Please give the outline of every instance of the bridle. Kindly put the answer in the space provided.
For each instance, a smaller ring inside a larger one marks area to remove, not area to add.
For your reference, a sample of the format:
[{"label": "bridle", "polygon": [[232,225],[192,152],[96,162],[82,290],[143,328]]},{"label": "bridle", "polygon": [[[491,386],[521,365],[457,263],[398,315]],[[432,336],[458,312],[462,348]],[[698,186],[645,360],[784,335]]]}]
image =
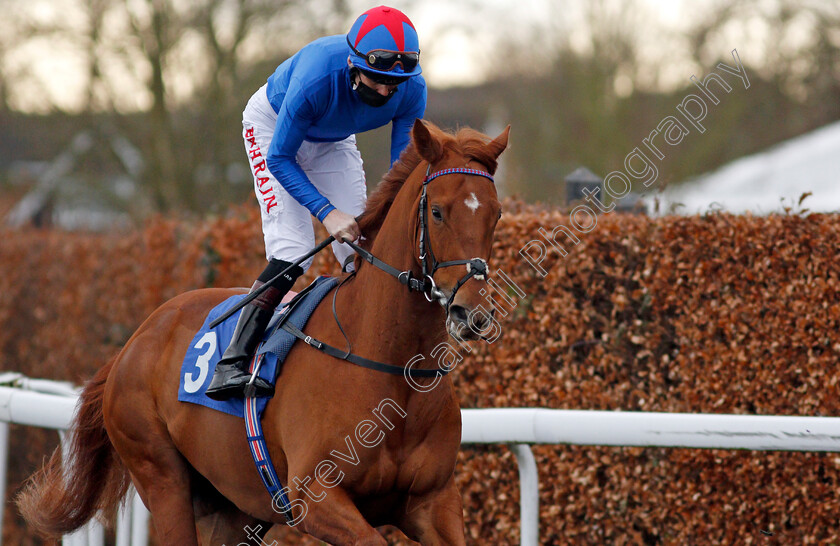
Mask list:
[{"label": "bridle", "polygon": [[[438,301],[447,312],[459,288],[471,278],[485,279],[489,271],[486,261],[481,258],[464,259],[439,262],[435,259],[428,235],[428,222],[427,185],[436,178],[452,174],[463,174],[481,176],[493,182],[492,174],[480,170],[468,168],[451,168],[431,173],[431,165],[428,166],[423,183],[418,211],[419,247],[422,278],[414,277],[411,270],[402,271],[384,262],[353,242],[347,242],[361,257],[374,266],[394,277],[411,290],[423,293],[429,302]],[[339,320],[336,307],[338,291],[345,282],[354,276],[355,272],[342,280],[333,292],[332,311],[339,329],[345,339],[347,349],[344,351],[307,335],[289,323],[284,321],[280,327],[318,350],[336,358],[348,361],[359,366],[391,374],[417,378],[439,377],[447,374],[452,370],[440,367],[432,369],[413,369],[371,360],[352,353],[352,345]],[[448,299],[443,291],[438,288],[433,279],[435,272],[440,268],[466,264],[467,273],[456,283]]]},{"label": "bridle", "polygon": [[[448,313],[451,304],[459,288],[473,277],[484,280],[489,271],[488,263],[482,258],[463,259],[438,262],[435,257],[428,234],[428,210],[427,185],[438,177],[454,174],[463,174],[481,176],[493,182],[495,178],[489,173],[481,170],[464,167],[443,169],[432,173],[430,163],[423,181],[418,210],[419,248],[419,258],[422,274],[420,278],[415,277],[410,270],[401,271],[378,259],[370,252],[351,242],[347,242],[364,260],[394,277],[411,290],[421,292],[429,302],[437,301]],[[444,292],[438,288],[433,278],[434,274],[440,269],[458,265],[466,265],[466,274],[459,279],[448,298]]]},{"label": "bridle", "polygon": [[[466,168],[456,168],[444,169],[431,174],[431,164],[429,164],[423,183],[419,207],[419,228],[420,232],[419,241],[419,258],[421,265],[424,283],[428,283],[428,291],[423,291],[424,295],[429,302],[436,300],[448,311],[451,304],[459,288],[472,277],[483,280],[489,271],[486,261],[481,258],[464,259],[439,262],[435,258],[428,235],[428,218],[427,187],[430,182],[439,177],[451,174],[465,174],[485,177],[494,183],[493,177],[487,172],[476,169]],[[466,265],[467,272],[456,284],[448,298],[436,285],[433,278],[435,273],[438,269],[458,265]]]}]

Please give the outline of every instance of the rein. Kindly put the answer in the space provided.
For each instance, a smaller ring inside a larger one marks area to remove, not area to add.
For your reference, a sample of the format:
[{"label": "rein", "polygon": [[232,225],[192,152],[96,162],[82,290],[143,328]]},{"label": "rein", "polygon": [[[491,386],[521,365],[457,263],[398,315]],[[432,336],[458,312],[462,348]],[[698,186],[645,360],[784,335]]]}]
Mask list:
[{"label": "rein", "polygon": [[347,343],[347,350],[343,351],[306,334],[293,324],[287,320],[292,310],[312,288],[313,283],[296,295],[294,299],[287,304],[289,308],[274,327],[275,329],[280,328],[314,348],[332,357],[349,362],[362,367],[394,375],[401,375],[418,378],[427,378],[445,375],[449,372],[441,368],[433,369],[413,369],[371,360],[352,353],[352,346],[341,324],[336,311],[336,299],[339,290],[344,283],[355,275],[354,271],[338,285],[333,292],[332,310],[337,324]]},{"label": "rein", "polygon": [[[352,242],[345,242],[350,246],[367,262],[395,278],[412,291],[422,292],[429,302],[438,301],[447,312],[459,288],[473,276],[482,281],[489,272],[487,262],[481,258],[466,259],[437,262],[431,247],[431,242],[428,238],[428,218],[427,185],[438,177],[453,174],[464,174],[480,176],[494,182],[493,176],[487,172],[469,168],[450,168],[431,173],[431,164],[429,164],[423,183],[418,212],[420,222],[419,255],[422,271],[422,278],[414,277],[410,270],[402,271],[382,261],[367,250]],[[443,291],[438,288],[434,281],[433,276],[438,269],[457,265],[466,265],[467,272],[456,284],[448,298]]]},{"label": "rein", "polygon": [[[388,264],[353,242],[346,241],[364,260],[386,273],[394,277],[411,291],[421,291],[429,302],[437,301],[448,311],[458,289],[472,277],[483,280],[489,271],[486,261],[481,258],[466,259],[437,262],[427,236],[427,220],[428,210],[426,189],[428,184],[438,177],[453,174],[464,174],[482,176],[494,182],[492,175],[481,170],[466,168],[454,168],[446,169],[430,174],[431,168],[430,163],[424,179],[418,212],[420,219],[419,257],[422,269],[422,278],[415,278],[410,270],[402,271]],[[390,374],[426,378],[446,375],[451,371],[442,368],[430,369],[412,369],[371,360],[352,353],[352,346],[338,318],[335,306],[336,297],[340,288],[347,280],[355,275],[355,271],[336,287],[333,296],[333,315],[347,343],[347,350],[343,351],[305,334],[293,325],[285,322],[279,326],[312,347],[333,357],[350,362],[359,366]],[[466,264],[467,272],[456,284],[448,298],[436,285],[433,279],[434,273],[440,268]]]}]

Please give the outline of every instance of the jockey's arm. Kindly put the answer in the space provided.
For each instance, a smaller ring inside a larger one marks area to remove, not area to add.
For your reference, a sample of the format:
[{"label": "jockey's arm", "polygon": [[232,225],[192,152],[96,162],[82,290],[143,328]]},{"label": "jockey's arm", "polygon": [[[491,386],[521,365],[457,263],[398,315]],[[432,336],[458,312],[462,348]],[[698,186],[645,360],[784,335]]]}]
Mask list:
[{"label": "jockey's arm", "polygon": [[[354,241],[360,237],[360,229],[357,224],[354,217],[341,211],[333,206],[311,183],[295,158],[296,153],[273,156],[270,151],[267,163],[269,169],[288,193],[311,212],[324,226],[328,233],[341,243],[347,240]],[[275,133],[275,138],[272,143],[272,147],[277,139]]]},{"label": "jockey's arm", "polygon": [[299,85],[290,85],[279,112],[272,141],[268,151],[267,163],[268,169],[287,192],[321,222],[336,209],[314,186],[296,160],[297,153],[316,115]]},{"label": "jockey's arm", "polygon": [[396,162],[401,153],[410,141],[411,130],[415,120],[423,118],[425,111],[427,95],[425,83],[422,79],[422,76],[416,76],[424,85],[412,88],[412,92],[415,93],[415,97],[405,103],[410,106],[399,111],[392,121],[391,142],[391,166]]}]

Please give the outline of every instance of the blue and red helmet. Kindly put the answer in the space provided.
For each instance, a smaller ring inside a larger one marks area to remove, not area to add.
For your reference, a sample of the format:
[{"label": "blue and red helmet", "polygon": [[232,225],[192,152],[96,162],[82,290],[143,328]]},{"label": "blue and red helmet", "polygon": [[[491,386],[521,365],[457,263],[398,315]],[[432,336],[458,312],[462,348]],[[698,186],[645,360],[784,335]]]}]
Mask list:
[{"label": "blue and red helmet", "polygon": [[380,6],[368,10],[358,17],[347,35],[347,40],[350,50],[350,59],[353,66],[363,71],[390,77],[407,78],[421,74],[421,68],[419,62],[419,40],[415,28],[406,15],[397,9],[385,6]]}]

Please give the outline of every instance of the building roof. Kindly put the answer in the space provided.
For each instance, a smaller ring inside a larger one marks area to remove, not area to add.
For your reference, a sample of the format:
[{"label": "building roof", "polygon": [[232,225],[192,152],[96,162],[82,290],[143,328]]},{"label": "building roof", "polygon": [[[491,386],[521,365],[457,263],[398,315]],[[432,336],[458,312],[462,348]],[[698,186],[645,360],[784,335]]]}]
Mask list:
[{"label": "building roof", "polygon": [[751,212],[757,214],[779,212],[787,206],[799,211],[799,198],[808,191],[812,193],[800,206],[812,211],[829,212],[840,211],[840,121],[786,141],[762,152],[735,160],[712,172],[681,184],[667,187],[659,196],[661,211],[682,214],[694,214],[716,209],[734,213]]}]

